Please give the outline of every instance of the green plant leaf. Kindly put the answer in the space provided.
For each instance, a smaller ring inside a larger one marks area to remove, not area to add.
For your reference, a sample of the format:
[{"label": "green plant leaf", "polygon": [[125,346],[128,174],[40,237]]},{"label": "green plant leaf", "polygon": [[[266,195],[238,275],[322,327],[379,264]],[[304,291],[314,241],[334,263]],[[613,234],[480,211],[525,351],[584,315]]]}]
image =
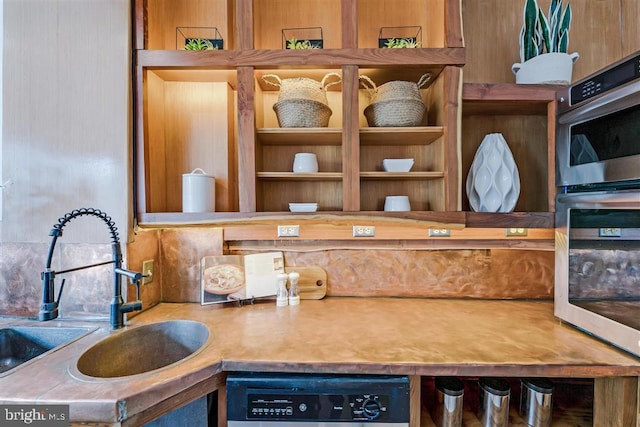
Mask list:
[{"label": "green plant leaf", "polygon": [[520,52],[521,62],[524,62],[540,54],[547,52],[567,52],[569,36],[569,32],[572,16],[570,4],[567,3],[567,8],[563,11],[563,0],[552,0],[549,9],[549,15],[545,16],[543,12],[538,5],[536,0],[525,0],[525,4],[523,12],[523,26],[520,32]]},{"label": "green plant leaf", "polygon": [[523,25],[521,33],[521,45],[524,56],[521,60],[523,62],[537,55],[536,30],[536,26],[538,11],[538,6],[536,0],[525,0],[525,5],[523,15]]},{"label": "green plant leaf", "polygon": [[560,52],[567,53],[569,40],[569,32],[572,19],[572,15],[571,8],[570,4],[567,4],[567,7],[563,13],[560,22],[557,32],[557,45],[555,51]]},{"label": "green plant leaf", "polygon": [[206,39],[194,38],[190,38],[192,39],[187,39],[184,49],[187,50],[197,51],[204,50],[214,50],[216,49],[211,41]]},{"label": "green plant leaf", "polygon": [[297,40],[295,37],[288,40],[287,41],[287,48],[290,49],[295,49],[296,47]]},{"label": "green plant leaf", "polygon": [[551,47],[550,33],[549,22],[544,14],[540,8],[539,10],[538,16],[539,22],[539,47],[538,54],[542,53],[542,47],[543,45],[547,52],[551,52],[552,46]]},{"label": "green plant leaf", "polygon": [[553,0],[550,5],[548,17],[550,29],[555,29],[549,32],[550,39],[549,43],[552,49],[557,45],[557,41],[558,33],[554,30],[558,27],[558,23],[560,19],[560,15],[562,12],[562,0]]}]

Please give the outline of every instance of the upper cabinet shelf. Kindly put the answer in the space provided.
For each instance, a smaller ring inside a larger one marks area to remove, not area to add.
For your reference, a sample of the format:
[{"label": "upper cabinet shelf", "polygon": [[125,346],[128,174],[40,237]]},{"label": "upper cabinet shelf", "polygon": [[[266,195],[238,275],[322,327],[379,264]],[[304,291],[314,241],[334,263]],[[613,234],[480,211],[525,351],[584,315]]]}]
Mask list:
[{"label": "upper cabinet shelf", "polygon": [[[557,87],[546,85],[519,85],[507,83],[487,84],[464,83],[462,94],[462,168],[465,179],[471,166],[475,153],[486,134],[493,133],[502,133],[514,156],[519,173],[521,186],[519,198],[515,208],[516,212],[555,212],[555,163],[556,103]],[[465,192],[463,200],[463,210],[470,210]]]},{"label": "upper cabinet shelf", "polygon": [[444,130],[444,126],[421,126],[417,127],[399,127],[395,128],[379,127],[364,127],[360,129],[360,137],[361,145],[429,145],[443,136]]},{"label": "upper cabinet shelf", "polygon": [[[134,44],[137,169],[136,173],[138,218],[181,217],[182,175],[200,167],[216,178],[216,211],[203,217],[221,218],[230,213],[245,214],[285,212],[290,202],[317,202],[321,212],[381,212],[387,195],[408,194],[415,213],[430,211],[443,212],[459,210],[458,115],[461,73],[465,60],[461,29],[461,0],[230,0],[135,0]],[[306,77],[319,81],[329,72],[340,74],[341,82],[327,91],[328,105],[332,112],[327,128],[280,128],[274,108],[279,96],[278,88],[263,83],[262,75],[272,73],[284,78]],[[379,86],[394,80],[417,82],[423,74],[431,74],[431,80],[418,91],[427,108],[422,122],[416,127],[370,127],[363,113],[370,102],[370,92],[361,86],[360,75],[366,75]],[[300,175],[291,172],[292,159],[298,151],[317,154],[320,173]],[[411,173],[383,173],[382,159],[412,157],[416,161]],[[311,37],[321,37],[322,49],[286,49],[288,36]],[[380,39],[405,37],[410,27],[418,48],[383,48]],[[190,39],[210,41],[218,49],[197,51],[185,49]]]},{"label": "upper cabinet shelf", "polygon": [[139,50],[184,50],[185,37],[222,37],[224,50],[255,50],[259,51],[280,50],[285,49],[287,38],[321,38],[323,50],[344,49],[364,49],[379,48],[379,37],[405,37],[407,31],[393,28],[410,27],[420,29],[416,40],[420,48],[463,48],[460,17],[461,0],[306,0],[302,2],[293,0],[136,0],[135,21],[135,48]]}]

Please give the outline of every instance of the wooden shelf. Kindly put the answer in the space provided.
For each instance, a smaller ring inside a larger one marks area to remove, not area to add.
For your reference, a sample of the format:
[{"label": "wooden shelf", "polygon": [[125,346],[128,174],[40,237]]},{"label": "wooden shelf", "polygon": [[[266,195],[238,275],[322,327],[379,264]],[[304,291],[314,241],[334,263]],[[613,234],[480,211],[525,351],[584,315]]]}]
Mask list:
[{"label": "wooden shelf", "polygon": [[265,145],[341,145],[342,141],[342,129],[338,128],[260,128],[255,131],[259,142]]},{"label": "wooden shelf", "polygon": [[367,171],[363,172],[360,172],[361,179],[370,180],[420,180],[439,179],[444,178],[445,174],[442,172],[406,172],[400,173],[372,171]]},{"label": "wooden shelf", "polygon": [[265,180],[299,181],[341,181],[343,176],[342,173],[323,172],[311,173],[278,172],[257,172],[258,179]]},{"label": "wooden shelf", "polygon": [[203,51],[198,52],[175,50],[138,50],[134,54],[136,66],[151,68],[183,67],[216,69],[248,66],[264,70],[276,67],[293,68],[307,68],[312,67],[330,69],[339,69],[342,65],[357,64],[362,67],[373,67],[385,69],[396,66],[401,63],[410,63],[436,75],[447,65],[464,66],[464,48],[381,49],[376,48],[364,49],[349,49],[295,50],[243,50]]},{"label": "wooden shelf", "polygon": [[360,128],[360,139],[361,145],[429,145],[444,135],[444,126],[421,126],[419,127],[396,127],[392,128],[382,127],[383,128],[376,127]]},{"label": "wooden shelf", "polygon": [[[471,228],[480,230],[493,228],[498,229],[512,227],[536,229],[554,231],[554,215],[550,213],[529,213],[525,212],[507,213],[444,212],[418,211],[397,213],[377,211],[349,212],[334,211],[332,212],[322,211],[322,222],[326,224],[334,223],[338,224],[344,220],[352,221],[356,218],[362,220],[370,217],[371,222],[382,221],[387,224],[396,221],[409,221],[416,227],[424,227],[425,223],[456,224],[455,228]],[[176,225],[208,223],[218,225],[246,223],[247,224],[282,220],[290,217],[291,213],[287,212],[260,212],[248,213],[228,212],[196,213],[167,212],[143,214],[139,219],[140,226],[163,224],[167,225],[176,224]],[[320,213],[294,214],[302,221],[314,222]]]},{"label": "wooden shelf", "polygon": [[465,212],[465,223],[467,227],[474,228],[497,228],[501,227],[508,228],[516,227],[517,228],[530,228],[553,229],[555,226],[555,217],[554,213],[548,212],[526,212],[496,213]]}]

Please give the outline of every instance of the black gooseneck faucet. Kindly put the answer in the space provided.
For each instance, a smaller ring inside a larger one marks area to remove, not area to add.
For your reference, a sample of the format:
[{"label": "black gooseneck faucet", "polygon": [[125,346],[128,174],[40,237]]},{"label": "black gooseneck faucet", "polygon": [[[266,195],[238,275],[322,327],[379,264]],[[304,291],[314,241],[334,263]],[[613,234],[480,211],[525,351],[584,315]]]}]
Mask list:
[{"label": "black gooseneck faucet", "polygon": [[[41,274],[43,289],[42,302],[38,318],[41,322],[58,318],[58,307],[65,280],[63,279],[59,291],[57,300],[54,299],[55,290],[54,283],[55,276],[65,273],[114,263],[113,278],[113,297],[110,307],[110,329],[117,329],[124,326],[124,313],[141,310],[142,306],[140,299],[140,280],[144,277],[141,273],[130,271],[122,268],[122,253],[117,228],[111,218],[106,213],[94,208],[81,208],[68,213],[58,220],[58,223],[54,225],[49,234],[52,238],[49,249],[45,269]],[[84,215],[97,217],[107,225],[111,237],[112,255],[113,260],[105,262],[83,266],[56,272],[51,269],[51,265],[53,254],[58,237],[62,237],[62,230],[67,223],[73,219]],[[125,303],[122,296],[121,283],[121,276],[127,276],[136,286],[137,294],[136,301]]]}]

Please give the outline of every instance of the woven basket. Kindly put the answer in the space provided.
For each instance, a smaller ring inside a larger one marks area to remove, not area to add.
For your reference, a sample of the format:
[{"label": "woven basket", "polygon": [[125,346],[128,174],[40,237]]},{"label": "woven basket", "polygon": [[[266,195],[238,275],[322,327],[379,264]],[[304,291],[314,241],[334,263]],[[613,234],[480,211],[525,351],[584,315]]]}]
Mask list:
[{"label": "woven basket", "polygon": [[308,99],[286,99],[278,101],[274,104],[273,108],[276,114],[280,128],[288,128],[327,127],[332,113],[331,109],[321,102]]},{"label": "woven basket", "polygon": [[422,100],[419,90],[431,79],[431,73],[424,73],[417,83],[406,81],[391,81],[378,86],[368,77],[364,75],[359,76],[362,84],[369,93],[371,103],[383,101],[390,99],[412,99]]},{"label": "woven basket", "polygon": [[413,98],[407,98],[403,99],[389,99],[382,101],[372,103],[364,109],[364,114],[370,127],[407,127],[420,125],[425,112],[426,107],[422,100],[418,100]]},{"label": "woven basket", "polygon": [[[328,105],[326,91],[328,88],[341,82],[341,75],[332,72],[325,75],[321,82],[308,78],[303,77],[282,79],[278,76],[274,74],[267,74],[262,77],[263,81],[266,83],[280,88],[279,101],[287,99],[307,99],[316,101]],[[330,77],[337,77],[338,81],[326,82]]]}]

